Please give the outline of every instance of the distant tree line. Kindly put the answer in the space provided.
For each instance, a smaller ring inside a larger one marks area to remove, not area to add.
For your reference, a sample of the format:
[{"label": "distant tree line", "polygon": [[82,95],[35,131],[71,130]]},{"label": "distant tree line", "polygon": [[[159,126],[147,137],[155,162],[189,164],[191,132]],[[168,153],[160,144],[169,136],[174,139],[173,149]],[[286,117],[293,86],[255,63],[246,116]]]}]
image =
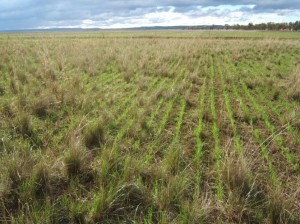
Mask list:
[{"label": "distant tree line", "polygon": [[255,24],[251,23],[250,23],[247,25],[238,25],[240,24],[231,25],[225,24],[225,29],[244,30],[280,30],[295,31],[299,31],[300,29],[300,21],[295,21],[297,22],[281,23],[276,23],[272,22]]},{"label": "distant tree line", "polygon": [[180,28],[186,29],[197,30],[201,29],[206,30],[208,29],[213,30],[220,30],[224,29],[229,30],[229,29],[238,30],[280,30],[285,31],[283,30],[290,31],[300,31],[300,21],[295,21],[297,22],[281,23],[276,23],[272,22],[255,24],[251,23],[247,25],[242,25],[238,24],[230,25],[227,24],[223,25],[204,25],[194,26],[182,27]]}]

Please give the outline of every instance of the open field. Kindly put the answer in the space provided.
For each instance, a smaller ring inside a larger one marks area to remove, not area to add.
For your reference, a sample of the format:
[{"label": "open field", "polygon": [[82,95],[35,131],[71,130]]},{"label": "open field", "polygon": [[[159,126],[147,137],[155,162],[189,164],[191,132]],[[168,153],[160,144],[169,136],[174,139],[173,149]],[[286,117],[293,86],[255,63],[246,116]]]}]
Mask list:
[{"label": "open field", "polygon": [[300,223],[300,33],[268,32],[153,31],[149,32],[59,33],[0,34],[0,223],[246,223]]},{"label": "open field", "polygon": [[42,32],[22,33],[0,33],[0,39],[22,39],[20,40],[30,39],[93,39],[122,38],[120,39],[133,38],[145,38],[149,39],[152,38],[156,39],[161,38],[168,38],[172,39],[176,38],[183,39],[198,39],[196,38],[205,39],[253,39],[251,38],[259,39],[263,38],[274,39],[300,39],[300,32],[280,31],[249,31],[225,30],[220,31],[212,30],[159,30],[137,31],[120,30],[118,31],[104,30],[100,32],[96,31],[82,32],[48,32],[40,33]]}]

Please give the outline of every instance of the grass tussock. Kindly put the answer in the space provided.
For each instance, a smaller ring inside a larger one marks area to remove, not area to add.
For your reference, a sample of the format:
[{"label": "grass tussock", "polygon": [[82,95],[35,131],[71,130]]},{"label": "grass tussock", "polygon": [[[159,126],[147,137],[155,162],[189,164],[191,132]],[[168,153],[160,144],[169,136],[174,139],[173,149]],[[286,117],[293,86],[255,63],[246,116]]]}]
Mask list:
[{"label": "grass tussock", "polygon": [[100,148],[105,142],[105,134],[104,129],[101,123],[91,123],[93,124],[88,124],[85,128],[83,132],[83,142],[86,147],[90,149],[96,148]]},{"label": "grass tussock", "polygon": [[194,200],[195,201],[191,202],[186,201],[183,205],[182,212],[181,212],[176,220],[176,222],[181,223],[189,223],[193,224],[204,223],[212,223],[216,220],[213,220],[214,210],[214,203],[207,194],[203,195],[202,195]]},{"label": "grass tussock", "polygon": [[80,180],[86,181],[90,181],[93,180],[93,172],[90,166],[90,164],[92,160],[91,156],[92,156],[90,152],[83,147],[75,146],[76,147],[71,147],[66,153],[65,157],[64,158],[64,162],[67,176],[70,178],[80,177]]},{"label": "grass tussock", "polygon": [[17,118],[17,128],[20,133],[25,137],[32,137],[34,133],[34,130],[31,117],[27,114],[25,113],[21,113]]},{"label": "grass tussock", "polygon": [[34,196],[38,199],[41,199],[45,197],[49,193],[51,189],[50,178],[50,172],[48,167],[46,163],[42,161],[38,164],[36,166],[33,170],[33,175],[32,179],[33,185],[32,183],[33,190],[32,188]]},{"label": "grass tussock", "polygon": [[300,68],[298,67],[296,68],[295,68],[290,76],[288,76],[287,85],[286,83],[287,90],[287,94],[290,99],[295,101],[300,102]]},{"label": "grass tussock", "polygon": [[238,158],[231,156],[226,156],[226,160],[225,158],[222,174],[222,177],[224,182],[230,190],[231,191],[245,196],[251,191],[250,172],[250,171],[245,162],[242,158]]},{"label": "grass tussock", "polygon": [[296,213],[296,209],[297,209],[294,202],[295,198],[294,197],[290,197],[284,193],[280,186],[271,186],[268,190],[266,201],[266,205],[267,209],[268,217],[271,223],[277,224],[282,223],[297,223],[300,221],[299,216],[295,215]]},{"label": "grass tussock", "polygon": [[36,97],[35,98],[31,103],[30,107],[33,114],[40,118],[44,118],[49,114],[51,109],[56,106],[56,103],[55,96],[49,93],[43,93]]},{"label": "grass tussock", "polygon": [[[151,203],[150,196],[144,188],[135,184],[125,184],[117,189],[113,189],[109,192],[105,192],[104,189],[100,189],[96,196],[91,217],[92,222],[106,222],[110,220],[110,222],[129,221],[131,216],[134,214],[137,216],[146,214],[148,209],[151,207]],[[109,193],[109,197],[106,196]]]}]

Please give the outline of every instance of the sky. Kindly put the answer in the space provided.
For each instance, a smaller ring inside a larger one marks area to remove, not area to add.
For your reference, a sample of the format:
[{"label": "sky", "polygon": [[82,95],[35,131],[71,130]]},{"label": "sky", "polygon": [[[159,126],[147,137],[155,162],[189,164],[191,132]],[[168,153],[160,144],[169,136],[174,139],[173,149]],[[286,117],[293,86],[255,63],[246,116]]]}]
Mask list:
[{"label": "sky", "polygon": [[131,0],[124,1],[118,0],[16,0],[0,0],[0,30],[36,29],[53,28],[125,28],[147,26],[164,26],[187,25],[208,25],[241,24],[271,22],[294,22],[300,19],[300,0],[232,0],[228,1],[216,0]]}]

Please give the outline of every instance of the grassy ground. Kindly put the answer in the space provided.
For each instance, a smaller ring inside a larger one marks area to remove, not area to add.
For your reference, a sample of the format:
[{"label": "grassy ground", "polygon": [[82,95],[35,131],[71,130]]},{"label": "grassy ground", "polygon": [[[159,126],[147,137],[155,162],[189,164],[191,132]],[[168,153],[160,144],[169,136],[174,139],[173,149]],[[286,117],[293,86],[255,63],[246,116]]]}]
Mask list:
[{"label": "grassy ground", "polygon": [[148,32],[13,34],[0,34],[0,45],[0,219],[1,223],[211,223],[300,223],[300,45],[298,33],[261,32],[246,32],[152,31]]}]

